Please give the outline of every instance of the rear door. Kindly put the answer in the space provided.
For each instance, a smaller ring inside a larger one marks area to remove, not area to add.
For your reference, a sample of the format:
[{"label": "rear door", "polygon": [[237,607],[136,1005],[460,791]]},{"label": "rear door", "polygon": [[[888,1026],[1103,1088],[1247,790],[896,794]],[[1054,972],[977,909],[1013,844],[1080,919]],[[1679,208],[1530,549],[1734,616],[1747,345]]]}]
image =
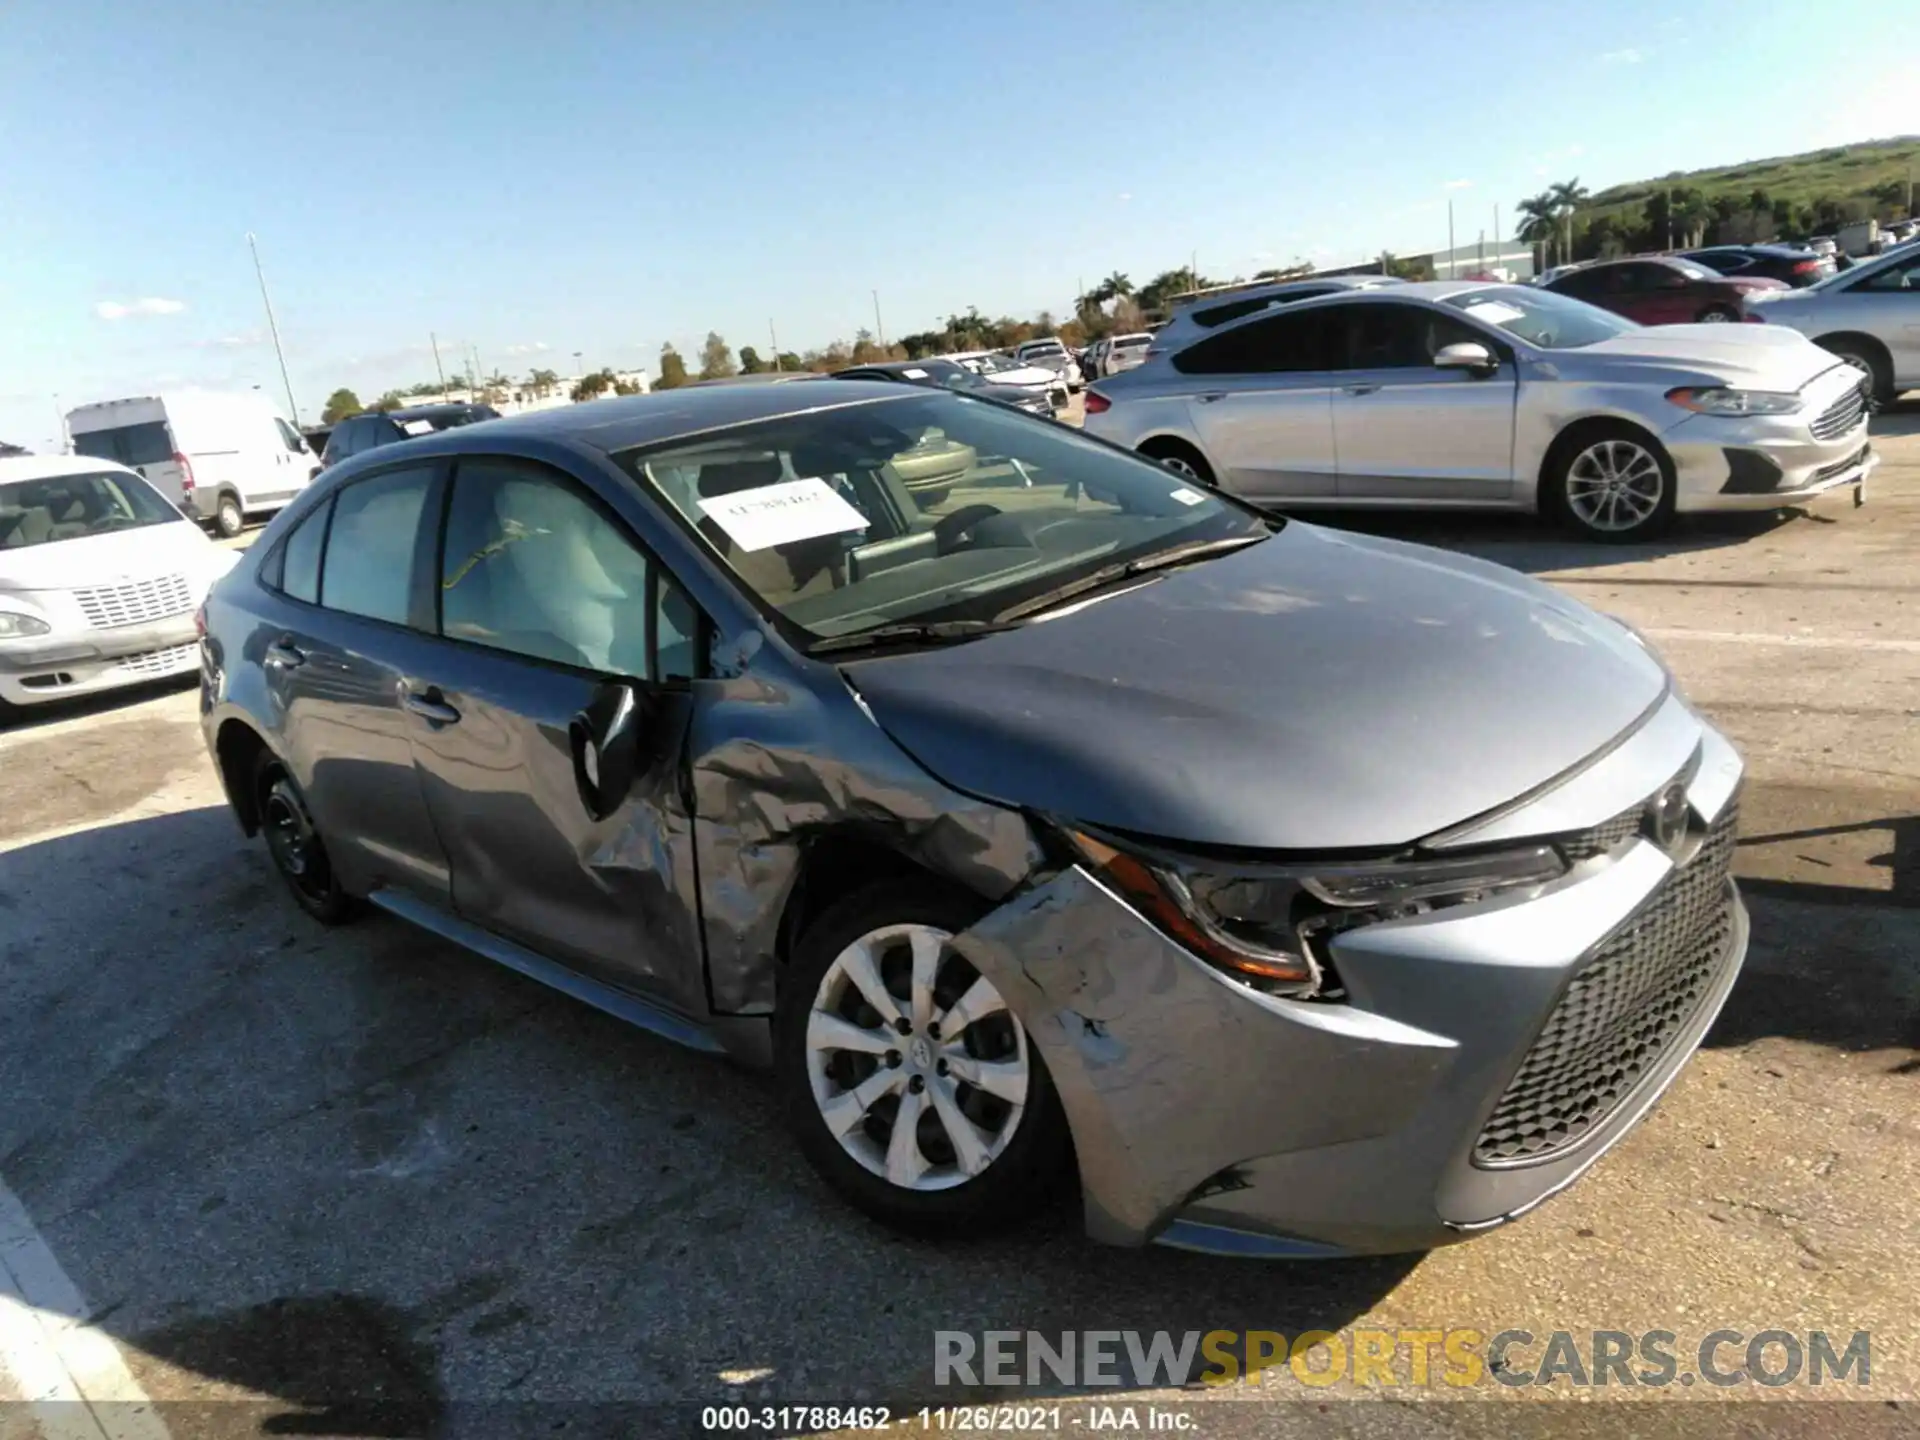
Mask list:
[{"label": "rear door", "polygon": [[[1348,364],[1332,397],[1339,495],[1363,499],[1504,501],[1511,493],[1517,371],[1511,352],[1488,334],[1455,317],[1417,304],[1360,302],[1339,306],[1332,312],[1344,317]],[[1473,342],[1486,346],[1501,363],[1492,374],[1434,367],[1434,357],[1443,346]]]},{"label": "rear door", "polygon": [[262,578],[281,598],[260,641],[266,683],[281,717],[282,755],[304,792],[336,865],[355,890],[394,883],[445,905],[451,896],[448,866],[415,769],[410,715],[404,708],[402,679],[421,663],[434,643],[419,627],[422,602],[432,594],[422,555],[423,523],[441,466],[428,462],[394,466],[348,483],[293,528],[263,564]]},{"label": "rear door", "polygon": [[[706,1012],[691,819],[682,746],[691,707],[698,630],[690,602],[616,515],[579,479],[548,467],[509,457],[461,456],[453,473],[436,571],[439,639],[402,679],[412,740],[428,799],[452,861],[454,904],[464,917],[604,981],[650,994],[688,1015]],[[597,820],[582,801],[571,723],[611,684],[631,686],[641,705],[645,766],[616,812]]]},{"label": "rear door", "polygon": [[1895,262],[1847,287],[1822,305],[1837,321],[1829,329],[1851,329],[1870,334],[1885,344],[1893,362],[1895,390],[1920,387],[1920,252],[1901,262]]},{"label": "rear door", "polygon": [[1337,486],[1332,399],[1342,363],[1340,307],[1322,307],[1253,318],[1217,332],[1171,358],[1171,367],[1185,378],[1192,428],[1220,483],[1238,495],[1261,500],[1335,495]]},{"label": "rear door", "polygon": [[190,491],[186,484],[186,472],[176,459],[176,444],[164,416],[150,418],[88,430],[75,430],[69,437],[75,453],[100,459],[111,460],[135,470],[170,503],[192,515]]}]

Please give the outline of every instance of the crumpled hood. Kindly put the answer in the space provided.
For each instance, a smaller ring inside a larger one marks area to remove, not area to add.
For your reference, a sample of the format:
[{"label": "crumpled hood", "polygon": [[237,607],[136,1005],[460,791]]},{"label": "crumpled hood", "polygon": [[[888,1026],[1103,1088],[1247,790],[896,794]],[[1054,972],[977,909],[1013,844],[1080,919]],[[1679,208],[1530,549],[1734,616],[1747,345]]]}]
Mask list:
[{"label": "crumpled hood", "polygon": [[[1836,363],[1836,358],[1791,329],[1760,324],[1707,323],[1646,327],[1577,349],[1552,353],[1554,358],[1576,366],[1582,358],[1637,360],[1668,367],[1702,370],[1751,388],[1795,391]],[[1764,294],[1792,294],[1785,289]],[[1745,297],[1755,301],[1761,291]]]},{"label": "crumpled hood", "polygon": [[1576,765],[1629,727],[1667,688],[1662,666],[1620,626],[1526,576],[1480,560],[1293,522],[1271,540],[1014,630],[947,648],[847,665],[843,670],[881,727],[940,779],[964,792],[1070,819],[1198,844],[1292,851],[1395,848],[1497,807]]}]

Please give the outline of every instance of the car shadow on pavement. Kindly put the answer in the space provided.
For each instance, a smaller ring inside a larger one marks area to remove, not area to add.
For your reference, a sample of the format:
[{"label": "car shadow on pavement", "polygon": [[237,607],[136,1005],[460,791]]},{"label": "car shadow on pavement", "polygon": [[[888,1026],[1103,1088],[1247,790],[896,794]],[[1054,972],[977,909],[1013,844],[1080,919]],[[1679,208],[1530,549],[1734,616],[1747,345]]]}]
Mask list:
[{"label": "car shadow on pavement", "polygon": [[1805,517],[1802,511],[1785,509],[1776,511],[1681,517],[1671,532],[1657,540],[1627,544],[1602,544],[1575,538],[1534,516],[1504,513],[1471,514],[1397,511],[1317,511],[1299,518],[1330,527],[1459,551],[1531,574],[1616,566],[1742,545]]},{"label": "car shadow on pavement", "polygon": [[1753,917],[1753,937],[1745,970],[1705,1043],[1710,1047],[1733,1047],[1772,1036],[1857,1052],[1887,1052],[1892,1073],[1920,1073],[1920,814],[1743,836],[1740,848],[1787,845],[1891,831],[1888,850],[1867,856],[1867,864],[1888,870],[1891,885],[1885,891],[1805,879],[1743,875],[1739,882]]},{"label": "car shadow on pavement", "polygon": [[1920,435],[1920,397],[1912,397],[1898,401],[1876,413],[1870,424],[1870,435],[1876,438],[1885,438]]},{"label": "car shadow on pavement", "polygon": [[[222,807],[212,806],[29,842],[0,855],[0,1176],[19,1197],[100,1327],[125,1343],[135,1375],[157,1400],[267,1402],[269,1432],[425,1433],[462,1402],[570,1398],[688,1404],[779,1401],[952,1403],[959,1395],[933,1386],[934,1332],[1135,1330],[1340,1331],[1395,1287],[1418,1257],[1279,1265],[1092,1246],[1064,1207],[1014,1235],[964,1244],[910,1240],[875,1227],[824,1190],[786,1138],[771,1080],[643,1034],[384,916],[327,931],[301,913]],[[1325,1096],[1221,1097],[1221,1103],[1326,1103]]]}]

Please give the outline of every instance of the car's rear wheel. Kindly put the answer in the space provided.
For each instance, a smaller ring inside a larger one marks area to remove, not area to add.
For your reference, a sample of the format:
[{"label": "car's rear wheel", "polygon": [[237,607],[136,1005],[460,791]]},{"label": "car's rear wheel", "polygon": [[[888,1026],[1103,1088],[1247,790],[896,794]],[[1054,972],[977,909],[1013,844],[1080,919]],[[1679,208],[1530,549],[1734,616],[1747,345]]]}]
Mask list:
[{"label": "car's rear wheel", "polygon": [[1724,323],[1737,321],[1740,317],[1732,308],[1725,306],[1710,306],[1701,312],[1696,318],[1699,323]]},{"label": "car's rear wheel", "polygon": [[307,913],[324,924],[335,925],[352,918],[358,907],[356,900],[342,888],[304,798],[294,780],[276,758],[264,753],[256,772],[256,793],[260,826],[275,867],[296,901]]},{"label": "car's rear wheel", "polygon": [[1566,525],[1584,538],[1607,543],[1627,543],[1652,538],[1671,526],[1676,506],[1676,477],[1670,457],[1652,436],[1624,424],[1603,422],[1573,428],[1556,443],[1545,467],[1542,502]]},{"label": "car's rear wheel", "polygon": [[214,517],[215,527],[219,535],[224,538],[232,538],[240,534],[244,527],[245,515],[238,498],[230,493],[223,493],[219,499]]},{"label": "car's rear wheel", "polygon": [[1210,486],[1215,484],[1215,477],[1210,465],[1197,449],[1179,440],[1166,437],[1157,437],[1140,444],[1139,452],[1177,474]]},{"label": "car's rear wheel", "polygon": [[917,1234],[955,1235],[1002,1228],[1028,1217],[1056,1194],[1070,1170],[1071,1150],[1063,1110],[1039,1054],[996,986],[951,947],[951,938],[978,919],[978,902],[935,881],[892,881],[872,885],[829,908],[801,937],[784,978],[776,1021],[776,1064],[800,1147],[822,1177],[855,1206],[885,1224]]}]

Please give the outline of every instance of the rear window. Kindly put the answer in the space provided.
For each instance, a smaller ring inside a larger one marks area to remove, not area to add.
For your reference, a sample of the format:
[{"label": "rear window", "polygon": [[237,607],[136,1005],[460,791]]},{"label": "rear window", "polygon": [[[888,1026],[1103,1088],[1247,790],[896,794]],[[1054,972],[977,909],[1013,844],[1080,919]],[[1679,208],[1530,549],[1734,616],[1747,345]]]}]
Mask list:
[{"label": "rear window", "polygon": [[174,452],[172,439],[165,422],[147,422],[76,433],[71,436],[75,452],[88,457],[111,460],[129,467],[168,462]]},{"label": "rear window", "polygon": [[1114,342],[1114,348],[1126,350],[1144,348],[1150,343],[1151,337],[1147,335],[1134,335],[1120,338]]}]

